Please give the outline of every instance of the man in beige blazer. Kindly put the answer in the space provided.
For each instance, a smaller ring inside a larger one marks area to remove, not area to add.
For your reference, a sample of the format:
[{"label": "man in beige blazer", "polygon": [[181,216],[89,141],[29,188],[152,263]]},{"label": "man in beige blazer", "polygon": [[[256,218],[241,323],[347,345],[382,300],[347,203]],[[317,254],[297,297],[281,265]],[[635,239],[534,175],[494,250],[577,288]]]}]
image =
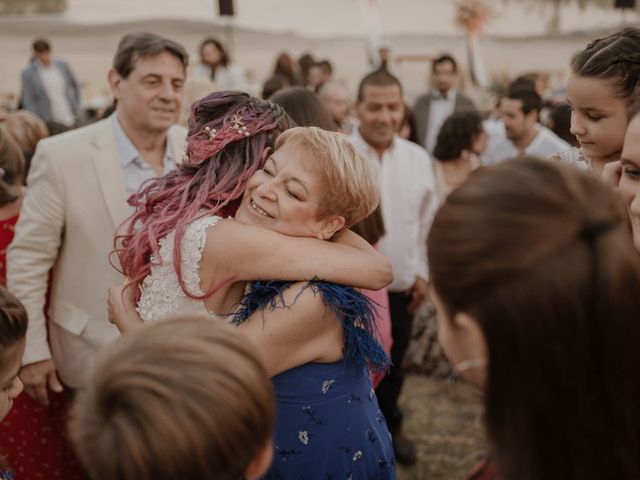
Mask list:
[{"label": "man in beige blazer", "polygon": [[[129,34],[121,40],[108,78],[116,103],[115,112],[109,117],[92,125],[41,141],[36,150],[28,180],[28,190],[8,255],[8,288],[24,302],[29,315],[26,349],[20,376],[28,393],[43,405],[48,403],[47,386],[55,391],[63,390],[58,377],[70,388],[82,388],[88,381],[97,351],[117,337],[118,331],[108,321],[106,300],[108,287],[124,279],[109,263],[115,229],[133,212],[126,202],[128,195],[136,191],[145,179],[164,174],[171,169],[182,154],[186,131],[174,124],[179,115],[188,56],[179,44],[152,34]],[[52,268],[49,307],[49,323],[44,319],[49,273]]]}]

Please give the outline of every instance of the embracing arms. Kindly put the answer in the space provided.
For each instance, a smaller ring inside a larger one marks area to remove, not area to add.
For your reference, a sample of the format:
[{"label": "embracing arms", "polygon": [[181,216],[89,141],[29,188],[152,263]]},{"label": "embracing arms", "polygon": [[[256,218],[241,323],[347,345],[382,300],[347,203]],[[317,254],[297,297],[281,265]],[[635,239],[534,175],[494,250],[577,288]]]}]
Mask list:
[{"label": "embracing arms", "polygon": [[234,281],[267,279],[274,280],[310,280],[315,278],[356,287],[377,290],[389,284],[393,278],[389,260],[378,252],[362,238],[347,230],[340,233],[335,240],[327,241],[312,238],[287,236],[262,227],[244,224],[231,220],[224,220],[208,231],[205,249],[202,257],[201,270],[210,269],[219,272],[219,277],[233,277]]}]

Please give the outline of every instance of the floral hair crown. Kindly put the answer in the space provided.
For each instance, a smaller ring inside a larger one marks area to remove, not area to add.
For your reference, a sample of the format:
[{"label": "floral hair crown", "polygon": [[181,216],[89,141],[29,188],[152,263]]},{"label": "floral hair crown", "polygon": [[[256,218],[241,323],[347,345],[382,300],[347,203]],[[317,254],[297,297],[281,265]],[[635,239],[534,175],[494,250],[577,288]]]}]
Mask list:
[{"label": "floral hair crown", "polygon": [[182,159],[184,163],[197,165],[220,152],[229,144],[275,128],[278,122],[274,111],[259,111],[249,106],[245,106],[234,113],[226,115],[221,122],[215,119],[207,124],[200,130],[189,137],[186,149]]}]

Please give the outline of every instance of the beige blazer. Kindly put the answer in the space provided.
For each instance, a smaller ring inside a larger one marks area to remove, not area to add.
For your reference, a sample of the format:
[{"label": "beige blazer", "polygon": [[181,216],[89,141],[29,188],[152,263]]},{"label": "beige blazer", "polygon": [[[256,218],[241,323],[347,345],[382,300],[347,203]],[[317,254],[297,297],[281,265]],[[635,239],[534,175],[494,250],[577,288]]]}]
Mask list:
[{"label": "beige blazer", "polygon": [[[62,380],[71,387],[78,388],[86,384],[98,351],[118,336],[117,329],[108,322],[106,303],[108,286],[122,281],[121,275],[110,265],[108,257],[112,249],[115,229],[132,213],[126,202],[127,194],[111,118],[40,142],[34,155],[28,181],[28,189],[16,228],[15,237],[8,251],[7,268],[8,288],[24,303],[29,315],[27,342],[23,363],[28,364],[53,358]],[[183,127],[174,126],[169,131],[169,142],[174,159],[181,159],[186,133]],[[52,268],[52,287],[49,311],[51,322],[47,327],[44,311],[49,272]]]}]

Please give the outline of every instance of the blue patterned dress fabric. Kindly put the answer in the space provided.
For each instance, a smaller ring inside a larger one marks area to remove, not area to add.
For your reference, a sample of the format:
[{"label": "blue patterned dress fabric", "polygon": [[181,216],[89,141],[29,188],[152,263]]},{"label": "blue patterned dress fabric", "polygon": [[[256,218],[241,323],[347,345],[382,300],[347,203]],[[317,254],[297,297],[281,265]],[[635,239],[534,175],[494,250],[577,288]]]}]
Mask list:
[{"label": "blue patterned dress fabric", "polygon": [[[374,315],[370,300],[352,288],[320,281],[312,281],[307,284],[334,313],[342,323],[345,332],[344,359],[334,363],[307,363],[284,372],[272,378],[277,402],[277,415],[274,436],[275,451],[272,466],[263,478],[267,480],[395,480],[395,462],[390,435],[384,417],[381,412],[370,379],[369,370],[387,370],[390,361],[373,335]],[[234,323],[240,323],[256,310],[282,307],[282,292],[294,282],[253,282],[250,290],[241,301],[241,308],[234,318]]]}]

